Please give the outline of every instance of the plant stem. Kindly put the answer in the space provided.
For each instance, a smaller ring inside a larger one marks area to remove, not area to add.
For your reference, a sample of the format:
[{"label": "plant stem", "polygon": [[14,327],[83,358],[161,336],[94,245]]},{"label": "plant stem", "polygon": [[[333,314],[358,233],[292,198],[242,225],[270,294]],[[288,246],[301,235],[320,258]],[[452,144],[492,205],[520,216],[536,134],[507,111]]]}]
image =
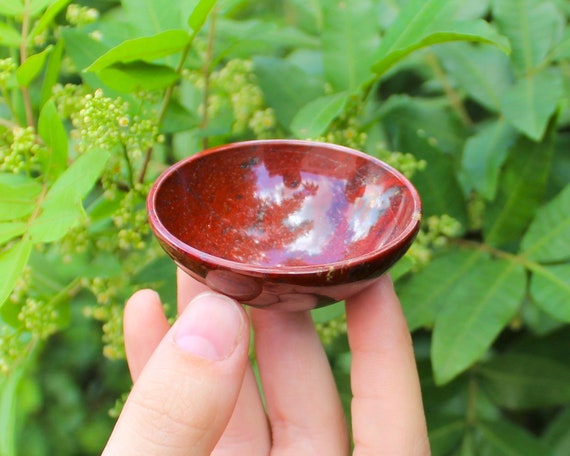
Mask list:
[{"label": "plant stem", "polygon": [[472,127],[474,124],[465,107],[460,96],[450,83],[438,59],[433,53],[429,53],[426,58],[428,64],[441,84],[444,91],[449,100],[451,106],[454,109],[465,125]]},{"label": "plant stem", "polygon": [[[164,120],[177,83],[175,80],[174,82],[169,85],[166,90],[164,96],[158,116],[157,123],[160,128]],[[138,183],[143,183],[145,179],[147,170],[151,159],[154,148],[151,145],[146,151],[142,167],[138,179]],[[182,52],[181,58],[175,72],[180,76],[192,45],[196,34],[192,35]]]},{"label": "plant stem", "polygon": [[121,151],[126,164],[127,170],[127,176],[130,188],[134,189],[135,185],[133,169],[128,153],[127,148],[123,145],[121,145]]},{"label": "plant stem", "polygon": [[[24,64],[27,59],[27,41],[30,28],[30,21],[29,4],[30,0],[25,0],[24,7],[24,12],[22,20],[21,38],[20,47],[20,65]],[[23,99],[26,117],[27,126],[34,127],[34,119],[33,108],[28,87],[21,86],[21,91]]]},{"label": "plant stem", "polygon": [[477,408],[476,410],[478,388],[477,381],[472,368],[469,373],[469,377],[467,389],[467,398],[466,421],[467,427],[475,427],[477,422]]},{"label": "plant stem", "polygon": [[[211,67],[213,55],[213,50],[215,34],[216,16],[217,10],[213,10],[211,14],[209,35],[208,36],[208,40],[206,57],[203,69],[204,84],[203,99],[202,103],[203,107],[203,115],[200,127],[201,131],[207,127],[209,119],[208,116],[208,103],[210,92],[210,83]],[[202,149],[208,149],[208,138],[205,134],[202,140]]]},{"label": "plant stem", "polygon": [[531,271],[545,274],[545,269],[543,265],[537,262],[531,260],[521,255],[511,253],[495,248],[483,243],[461,239],[453,239],[449,241],[457,246],[472,249],[474,249],[486,252],[493,256],[512,262],[517,263],[522,266]]},{"label": "plant stem", "polygon": [[50,304],[58,304],[65,299],[75,296],[81,288],[81,278],[75,278],[68,284],[63,288],[54,296],[50,299]]}]

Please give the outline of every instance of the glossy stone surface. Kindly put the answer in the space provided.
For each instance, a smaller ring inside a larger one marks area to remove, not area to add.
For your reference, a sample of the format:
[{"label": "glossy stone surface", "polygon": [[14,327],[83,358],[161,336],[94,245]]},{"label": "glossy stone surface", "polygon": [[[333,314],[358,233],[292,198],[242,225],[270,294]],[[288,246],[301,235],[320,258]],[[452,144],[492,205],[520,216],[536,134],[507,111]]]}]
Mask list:
[{"label": "glossy stone surface", "polygon": [[413,186],[399,173],[378,160],[354,150],[330,144],[288,140],[272,140],[236,143],[205,151],[173,165],[158,178],[149,194],[148,209],[151,226],[163,248],[186,272],[218,291],[254,306],[270,306],[293,310],[308,309],[345,299],[371,283],[403,255],[417,234],[421,215],[420,200]]}]

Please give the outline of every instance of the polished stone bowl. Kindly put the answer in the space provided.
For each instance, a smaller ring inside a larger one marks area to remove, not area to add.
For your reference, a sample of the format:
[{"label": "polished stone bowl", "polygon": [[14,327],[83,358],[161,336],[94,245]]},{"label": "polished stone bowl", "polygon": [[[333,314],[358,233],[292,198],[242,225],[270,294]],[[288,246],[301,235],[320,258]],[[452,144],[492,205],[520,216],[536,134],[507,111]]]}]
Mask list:
[{"label": "polished stone bowl", "polygon": [[419,230],[421,214],[421,202],[416,190],[404,176],[381,161],[358,151],[331,144],[292,140],[263,140],[235,143],[207,150],[176,163],[159,176],[149,194],[147,205],[151,227],[163,248],[183,270],[212,289],[249,305],[290,310],[306,310],[340,301],[362,290],[390,268],[409,248]]}]

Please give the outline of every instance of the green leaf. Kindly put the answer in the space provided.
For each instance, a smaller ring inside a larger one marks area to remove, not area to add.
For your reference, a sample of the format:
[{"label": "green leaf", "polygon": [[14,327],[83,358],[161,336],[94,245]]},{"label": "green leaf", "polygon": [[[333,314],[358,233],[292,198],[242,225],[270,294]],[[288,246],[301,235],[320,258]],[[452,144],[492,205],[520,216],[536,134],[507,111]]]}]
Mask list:
[{"label": "green leaf", "polygon": [[[162,298],[164,302],[173,304],[176,308],[176,266],[172,260],[167,256],[163,255],[142,266],[140,270],[132,278],[132,284],[139,287],[143,286],[146,287],[150,286],[158,292]],[[119,267],[118,275],[122,275],[122,267]]]},{"label": "green leaf", "polygon": [[72,0],[57,0],[49,6],[41,17],[37,22],[32,31],[29,35],[28,40],[29,43],[32,43],[34,38],[41,34],[47,29],[57,16]]},{"label": "green leaf", "polygon": [[16,17],[20,17],[27,13],[31,17],[35,16],[48,6],[48,5],[55,0],[30,0],[26,3],[22,0],[0,0],[0,16]]},{"label": "green leaf", "polygon": [[30,215],[36,207],[36,201],[42,191],[42,186],[32,179],[17,175],[7,174],[0,174],[0,221],[6,221],[15,220]]},{"label": "green leaf", "polygon": [[161,131],[164,133],[176,133],[186,131],[200,125],[200,119],[198,116],[197,111],[187,109],[177,100],[175,99],[170,102],[164,119],[162,123]]},{"label": "green leaf", "polygon": [[[552,329],[547,333],[537,334],[525,331],[525,335],[518,336],[515,343],[509,346],[509,352],[550,359],[566,366],[570,368],[570,361],[567,348],[570,346],[570,333],[564,325],[558,325],[558,328]],[[527,304],[527,300],[525,300],[525,305]]]},{"label": "green leaf", "polygon": [[520,314],[520,318],[529,331],[538,336],[544,337],[564,325],[563,323],[548,314],[539,307],[533,299],[527,299],[523,304]]},{"label": "green leaf", "polygon": [[555,266],[534,267],[531,279],[530,292],[537,305],[550,315],[559,320],[570,323],[570,264],[554,265]]},{"label": "green leaf", "polygon": [[536,216],[530,226],[522,241],[521,248],[521,254],[532,260],[542,262],[552,262],[570,259],[570,216],[570,184],[561,191],[559,195],[538,210]]},{"label": "green leaf", "polygon": [[507,156],[509,149],[517,137],[514,131],[505,120],[500,118],[490,123],[485,125],[473,136],[467,140],[463,153],[462,162],[462,167],[469,185],[469,189],[473,189],[488,200],[493,200],[496,193],[500,170]]},{"label": "green leaf", "polygon": [[129,25],[133,26],[135,36],[148,36],[169,30],[179,29],[185,25],[185,17],[182,17],[181,10],[181,2],[170,2],[166,5],[163,0],[121,0],[122,8],[124,11]]},{"label": "green leaf", "polygon": [[213,7],[216,3],[216,0],[200,0],[190,15],[188,19],[188,24],[193,31],[195,35],[200,31],[204,24],[209,14]]},{"label": "green leaf", "polygon": [[17,48],[20,46],[21,40],[21,36],[19,32],[11,26],[5,23],[0,22],[0,46],[4,46],[8,47]]},{"label": "green leaf", "polygon": [[296,65],[280,59],[269,57],[255,57],[254,62],[254,68],[259,85],[263,92],[265,102],[273,109],[280,124],[286,127],[290,125],[295,115],[309,100],[313,100],[323,95],[323,80],[308,74]]},{"label": "green leaf", "polygon": [[391,267],[389,272],[392,279],[395,282],[410,272],[413,268],[416,262],[411,255],[405,255],[399,260]]},{"label": "green leaf", "polygon": [[20,16],[24,11],[24,6],[19,0],[13,1],[15,0],[0,0],[0,16],[9,16],[7,17],[16,16]]},{"label": "green leaf", "polygon": [[376,15],[372,13],[375,6],[371,0],[353,0],[349,2],[341,0],[320,0],[322,11],[323,22],[322,41],[324,70],[326,79],[332,86],[335,91],[354,90],[372,77],[370,66],[374,60],[376,51],[380,42],[378,25]]},{"label": "green leaf", "polygon": [[66,55],[70,57],[75,66],[81,73],[81,78],[92,88],[100,88],[105,87],[101,80],[96,74],[87,72],[84,69],[109,50],[103,43],[95,40],[85,32],[70,28],[62,28],[61,35],[64,41]]},{"label": "green leaf", "polygon": [[74,28],[62,28],[61,33],[64,42],[66,54],[71,58],[76,68],[82,72],[81,77],[96,76],[84,72],[86,68],[104,54],[109,51],[108,47],[100,41],[94,39],[86,33]]},{"label": "green leaf", "polygon": [[49,46],[39,53],[29,56],[26,60],[16,71],[16,75],[18,82],[21,86],[26,87],[36,78],[43,68],[46,60],[46,58],[53,48],[53,46]]},{"label": "green leaf", "polygon": [[0,222],[0,245],[5,243],[12,239],[25,233],[27,229],[27,222]]},{"label": "green leaf", "polygon": [[505,420],[501,421],[480,421],[478,424],[478,430],[480,431],[485,443],[489,450],[483,454],[497,456],[548,456],[552,455],[551,451],[536,438],[527,431]]},{"label": "green leaf", "polygon": [[391,139],[390,149],[411,153],[418,159],[427,161],[427,168],[413,175],[413,182],[422,197],[425,216],[447,214],[465,225],[467,220],[466,207],[462,190],[457,179],[453,155],[463,148],[465,132],[464,127],[450,109],[446,101],[444,105],[441,101],[415,99],[405,96],[392,96],[380,110],[379,119]]},{"label": "green leaf", "polygon": [[433,414],[429,416],[430,420],[428,424],[430,447],[432,454],[437,455],[448,455],[453,449],[457,447],[462,438],[465,433],[465,429],[466,425],[464,417],[452,415],[439,415],[433,416]]},{"label": "green leaf", "polygon": [[177,72],[172,68],[168,66],[148,63],[143,61],[135,61],[126,63],[117,62],[100,70],[98,74],[102,81],[109,87],[118,91],[127,93],[142,90],[155,90],[164,88],[178,80],[179,76]]},{"label": "green leaf", "polygon": [[0,254],[0,277],[3,277],[0,281],[0,308],[10,295],[28,260],[32,247],[32,243],[27,240],[21,240]]},{"label": "green leaf", "polygon": [[410,132],[408,138],[399,137],[401,144],[405,144],[400,150],[413,152],[417,159],[426,161],[427,165],[425,169],[417,172],[412,179],[422,197],[424,214],[428,217],[432,215],[449,215],[465,226],[467,218],[465,202],[462,191],[456,176],[452,158],[434,146],[430,139],[420,132]]},{"label": "green leaf", "polygon": [[[15,359],[25,361],[19,363],[10,370],[10,375],[4,375],[0,381],[0,427],[2,430],[3,437],[0,441],[0,454],[12,456],[17,454],[19,446],[17,443],[18,438],[18,423],[21,411],[23,379],[29,367],[29,362],[26,362],[32,357],[24,351],[22,354],[18,353]],[[11,334],[10,330],[3,333]],[[33,353],[35,350],[29,350]]]},{"label": "green leaf", "polygon": [[126,63],[140,60],[149,62],[182,51],[189,42],[189,36],[187,32],[180,30],[169,30],[153,36],[133,39],[125,41],[117,46],[108,51],[91,64],[85,71],[98,72],[116,63]]},{"label": "green leaf", "polygon": [[456,14],[456,18],[459,20],[476,19],[482,18],[488,16],[492,0],[479,0],[476,2],[460,2],[459,8]]},{"label": "green leaf", "polygon": [[93,149],[78,157],[65,172],[61,175],[48,192],[44,202],[49,205],[51,200],[62,198],[72,199],[77,201],[81,200],[86,196],[100,176],[110,156],[109,152],[99,149]]},{"label": "green leaf", "polygon": [[297,138],[313,138],[322,134],[330,124],[343,110],[348,100],[349,96],[347,92],[341,92],[334,94],[318,98],[310,102],[301,108],[293,119],[290,127]]},{"label": "green leaf", "polygon": [[42,211],[40,216],[33,220],[28,232],[33,241],[37,243],[47,243],[56,241],[64,237],[73,226],[84,218],[85,214],[81,203],[71,195],[66,197],[62,196],[60,198],[50,200],[42,205]]},{"label": "green leaf", "polygon": [[435,29],[443,25],[451,23],[458,8],[458,3],[454,1],[432,0],[409,0],[402,8],[395,21],[389,26],[385,35],[382,40],[381,45],[377,52],[378,59],[384,59],[392,53],[398,50],[405,49],[416,43]]},{"label": "green leaf", "polygon": [[41,95],[40,108],[43,108],[44,104],[53,96],[53,88],[59,81],[62,60],[64,48],[64,40],[59,39],[57,42],[49,56],[43,80]]},{"label": "green leaf", "polygon": [[549,120],[554,113],[563,94],[563,88],[561,74],[557,71],[544,71],[530,75],[520,80],[504,94],[502,101],[502,111],[509,122],[522,133],[536,141],[540,141],[546,130]]},{"label": "green leaf", "polygon": [[552,51],[551,55],[551,59],[554,61],[565,60],[570,59],[570,28],[566,28],[563,36],[560,41],[555,47]]},{"label": "green leaf", "polygon": [[556,456],[562,456],[570,454],[570,408],[569,406],[557,415],[555,419],[550,422],[547,429],[542,435],[541,439],[549,448],[553,449]]},{"label": "green leaf", "polygon": [[[428,142],[431,147],[436,149],[451,157],[458,156],[464,145],[469,133],[450,106],[448,100],[440,99],[412,98],[406,95],[392,95],[381,107],[378,114],[378,119],[386,130],[393,138],[395,150],[414,154],[423,148],[423,143]],[[421,138],[420,142],[415,138]]]},{"label": "green leaf", "polygon": [[216,64],[229,59],[236,58],[251,59],[252,55],[269,55],[282,54],[282,51],[292,48],[316,48],[319,43],[315,38],[293,27],[285,27],[273,21],[253,19],[249,20],[233,20],[219,16],[216,20],[216,34],[214,42],[215,56],[211,64]]},{"label": "green leaf", "polygon": [[503,408],[511,410],[522,410],[570,404],[570,368],[559,362],[549,359],[526,354],[516,354],[508,353],[494,358],[479,365],[476,371],[480,386],[490,397],[493,402]]},{"label": "green leaf", "polygon": [[48,149],[47,154],[42,157],[44,171],[49,178],[54,179],[58,177],[65,169],[67,165],[68,151],[68,143],[67,134],[54,102],[50,101],[45,104],[40,113],[38,121],[38,132]]},{"label": "green leaf", "polygon": [[510,151],[501,175],[497,197],[487,208],[484,221],[484,236],[487,243],[497,247],[519,241],[521,237],[534,217],[536,211],[542,201],[548,179],[553,152],[553,134],[551,130],[540,144],[521,136]]},{"label": "green leaf", "polygon": [[498,26],[501,33],[508,37],[512,47],[511,59],[515,68],[522,74],[527,74],[532,70],[540,66],[545,59],[549,51],[558,40],[558,34],[560,30],[560,22],[563,18],[551,2],[540,0],[494,0],[493,5],[493,13],[494,21]]},{"label": "green leaf", "polygon": [[[29,14],[33,17],[37,15],[43,11],[49,5],[55,1],[53,0],[29,0],[27,3],[27,10]],[[24,1],[24,5],[26,5],[26,2]]]},{"label": "green leaf", "polygon": [[524,269],[517,262],[481,257],[458,279],[445,297],[445,303],[435,322],[431,352],[435,379],[438,384],[446,383],[465,370],[482,357],[502,330],[514,317],[520,307],[525,292],[526,278]]},{"label": "green leaf", "polygon": [[513,77],[508,56],[495,47],[474,45],[470,43],[451,43],[444,46],[435,47],[434,51],[439,57],[444,67],[450,75],[458,84],[461,89],[466,91],[468,96],[489,110],[499,112],[501,108],[501,99],[504,93],[512,84]]},{"label": "green leaf", "polygon": [[79,157],[57,180],[48,192],[41,206],[42,210],[41,214],[33,220],[29,230],[30,235],[35,242],[52,242],[62,238],[84,215],[82,200],[91,189],[103,170],[110,154],[105,151],[94,149]]},{"label": "green leaf", "polygon": [[478,452],[477,446],[474,438],[472,430],[471,432],[465,432],[458,452],[457,453],[458,456],[480,456]]},{"label": "green leaf", "polygon": [[378,59],[372,69],[380,76],[406,56],[417,50],[431,45],[454,41],[463,41],[493,44],[508,53],[510,49],[507,40],[496,33],[485,21],[481,20],[454,22],[453,17],[457,9],[457,2],[440,0],[413,0],[408,2],[396,20],[388,30],[377,53]]},{"label": "green leaf", "polygon": [[423,269],[412,276],[400,286],[399,282],[397,286],[398,292],[410,331],[423,327],[431,327],[445,302],[449,293],[456,288],[464,275],[468,275],[478,263],[482,254],[476,250],[470,251],[455,249],[435,258]]},{"label": "green leaf", "polygon": [[340,318],[345,312],[345,303],[342,301],[331,305],[315,309],[311,311],[311,315],[315,323],[325,323],[330,321],[334,319]]}]

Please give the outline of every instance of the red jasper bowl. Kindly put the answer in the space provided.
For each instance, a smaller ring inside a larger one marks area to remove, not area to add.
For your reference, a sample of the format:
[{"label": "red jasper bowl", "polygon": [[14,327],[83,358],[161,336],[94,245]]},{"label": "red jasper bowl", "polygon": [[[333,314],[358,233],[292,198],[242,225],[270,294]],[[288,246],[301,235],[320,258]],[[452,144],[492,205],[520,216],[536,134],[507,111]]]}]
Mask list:
[{"label": "red jasper bowl", "polygon": [[252,306],[297,310],[311,309],[345,299],[369,285],[398,260],[409,248],[420,228],[421,202],[416,190],[404,176],[381,161],[358,151],[332,144],[292,140],[262,140],[236,143],[207,150],[176,163],[159,176],[149,194],[147,205],[151,227],[163,248],[184,271],[215,290]]}]

